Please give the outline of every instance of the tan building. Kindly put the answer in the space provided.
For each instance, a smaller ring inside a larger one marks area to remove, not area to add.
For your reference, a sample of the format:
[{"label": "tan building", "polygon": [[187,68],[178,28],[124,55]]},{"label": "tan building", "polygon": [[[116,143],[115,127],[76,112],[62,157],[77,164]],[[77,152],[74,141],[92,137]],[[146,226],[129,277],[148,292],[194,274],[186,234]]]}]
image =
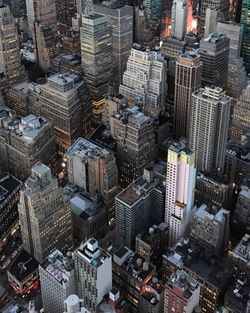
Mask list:
[{"label": "tan building", "polygon": [[9,83],[12,84],[19,82],[23,77],[23,70],[21,65],[21,61],[19,51],[19,44],[18,35],[14,19],[10,11],[9,6],[1,4],[0,9],[0,72],[4,72],[5,75]]},{"label": "tan building", "polygon": [[71,146],[66,155],[67,157],[68,179],[69,183],[84,189],[93,195],[99,192],[102,196],[106,207],[112,211],[111,209],[114,205],[114,199],[119,190],[118,185],[118,172],[114,153],[106,149],[102,148],[83,138],[78,138],[76,142]]},{"label": "tan building", "polygon": [[20,201],[18,205],[19,216],[23,245],[24,249],[36,259],[40,263],[44,262],[50,253],[55,249],[59,249],[62,251],[67,251],[73,247],[72,225],[70,208],[64,197],[63,191],[58,185],[57,179],[51,175],[51,170],[43,164],[38,164],[32,167],[32,173],[25,183],[25,187],[20,193]]},{"label": "tan building", "polygon": [[34,164],[38,162],[42,162],[50,167],[54,172],[56,169],[57,158],[56,153],[56,143],[53,126],[43,118],[33,115],[29,115],[19,118],[11,116],[11,112],[7,108],[0,110],[0,160],[4,163],[4,168],[16,177],[22,180],[27,179],[31,172],[31,169]]},{"label": "tan building", "polygon": [[190,114],[190,110],[192,98],[192,93],[201,87],[201,79],[202,65],[200,57],[197,53],[193,52],[189,52],[183,54],[178,57],[176,62],[175,77],[175,85],[174,108],[174,131],[176,139],[178,139],[181,137],[187,137]]}]

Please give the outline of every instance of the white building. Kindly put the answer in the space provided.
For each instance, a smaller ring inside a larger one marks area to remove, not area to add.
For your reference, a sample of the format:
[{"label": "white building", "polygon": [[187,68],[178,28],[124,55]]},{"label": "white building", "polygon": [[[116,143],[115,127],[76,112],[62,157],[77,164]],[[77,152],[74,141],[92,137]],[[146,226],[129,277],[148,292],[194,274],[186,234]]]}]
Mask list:
[{"label": "white building", "polygon": [[64,308],[64,300],[70,295],[75,293],[74,265],[71,253],[68,253],[66,257],[59,250],[55,250],[48,256],[48,260],[44,264],[39,266],[39,272],[41,288],[41,293],[42,297],[43,307],[46,313],[59,313],[63,312]]},{"label": "white building", "polygon": [[166,193],[165,216],[165,221],[168,225],[169,229],[169,242],[171,246],[177,242],[182,236],[185,236],[188,230],[194,203],[194,196],[196,172],[194,153],[183,144],[181,143],[174,143],[168,150],[166,184]]},{"label": "white building", "polygon": [[64,302],[64,306],[65,310],[64,313],[92,313],[86,309],[83,304],[83,300],[81,299],[76,295],[73,294],[69,296],[68,297]]},{"label": "white building", "polygon": [[183,40],[185,35],[187,31],[187,12],[188,14],[187,1],[185,0],[174,0],[173,3],[171,17],[171,33],[172,37],[174,37],[180,40]]},{"label": "white building", "polygon": [[127,98],[130,105],[134,103],[137,105],[142,106],[145,113],[153,117],[157,117],[164,108],[165,101],[166,81],[166,75],[165,62],[161,60],[158,52],[149,50],[144,48],[138,49],[132,48],[127,64],[127,69],[124,73],[122,83],[119,88],[119,92],[126,98]]},{"label": "white building", "polygon": [[74,256],[75,268],[76,290],[78,295],[82,298],[87,309],[88,309],[92,312],[96,312],[98,304],[102,301],[104,296],[112,289],[112,257],[98,246],[98,241],[92,238],[84,243],[82,243],[78,249],[76,249]]}]

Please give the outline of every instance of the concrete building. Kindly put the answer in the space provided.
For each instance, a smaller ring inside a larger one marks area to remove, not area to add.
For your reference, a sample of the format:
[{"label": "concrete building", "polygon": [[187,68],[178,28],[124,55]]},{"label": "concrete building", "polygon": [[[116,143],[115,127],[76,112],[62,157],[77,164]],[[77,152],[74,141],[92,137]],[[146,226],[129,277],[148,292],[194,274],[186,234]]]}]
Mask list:
[{"label": "concrete building", "polygon": [[108,296],[104,297],[103,301],[98,305],[97,313],[106,313],[110,312],[115,313],[128,313],[129,311],[129,306],[130,308],[128,301],[122,296],[121,296],[120,292],[117,288],[113,287],[109,292]]},{"label": "concrete building", "polygon": [[202,65],[200,57],[197,53],[193,52],[189,52],[182,54],[177,58],[175,70],[175,84],[174,107],[174,130],[175,138],[178,139],[181,137],[187,138],[189,125],[190,121],[190,111],[192,99],[192,93],[201,87],[201,83]]},{"label": "concrete building", "polygon": [[187,1],[185,0],[175,0],[174,2],[173,0],[171,19],[171,36],[176,38],[179,40],[183,40],[185,35],[186,35],[187,29],[187,16],[188,12]]},{"label": "concrete building", "polygon": [[19,52],[19,43],[18,34],[15,22],[10,10],[9,6],[2,4],[0,6],[0,72],[3,72],[10,85],[11,84],[15,84],[21,81],[24,77],[23,69],[21,64],[21,60]]},{"label": "concrete building", "polygon": [[240,240],[233,250],[230,254],[230,256],[235,264],[241,268],[243,270],[249,272],[250,268],[250,236],[249,234],[245,234]]},{"label": "concrete building", "polygon": [[190,117],[189,140],[189,147],[195,152],[197,169],[199,170],[211,172],[215,171],[222,172],[224,168],[226,146],[229,130],[229,125],[231,105],[231,99],[223,93],[222,89],[215,87],[213,88],[205,87],[205,89],[200,89],[193,93],[192,100]]},{"label": "concrete building", "polygon": [[149,20],[147,12],[147,9],[142,5],[136,5],[138,6],[134,6],[134,42],[143,45],[152,45],[153,43],[154,36],[153,31],[150,27],[149,24]]},{"label": "concrete building", "polygon": [[227,95],[235,99],[238,99],[242,91],[247,85],[247,80],[246,73],[243,61],[243,58],[240,57],[240,53],[242,44],[243,30],[243,25],[230,22],[217,22],[217,31],[226,34],[229,39],[230,37],[229,54],[228,72],[227,83]]},{"label": "concrete building", "polygon": [[208,173],[200,172],[196,176],[195,197],[195,202],[198,207],[202,205],[203,203],[207,204],[211,204],[220,207],[226,208],[230,208],[232,194],[231,196],[231,187],[229,183],[225,181],[218,177],[212,175]]},{"label": "concrete building", "polygon": [[216,28],[218,19],[218,15],[219,11],[216,9],[212,9],[214,8],[207,7],[206,11],[205,18],[204,36],[205,38],[209,36],[209,34],[214,33],[216,32]]},{"label": "concrete building", "polygon": [[[79,54],[68,54],[62,53],[57,56],[53,59],[51,60],[50,64],[50,68],[51,72],[56,73],[68,73],[70,72],[76,75],[80,78],[82,79],[83,77],[81,62],[81,55]],[[69,49],[74,49],[74,48],[69,42],[67,43],[71,45]]]},{"label": "concrete building", "polygon": [[162,257],[163,253],[167,250],[168,246],[168,228],[165,222],[158,225],[154,225],[147,230],[136,236],[135,251],[147,261],[153,264],[158,268],[160,268],[162,261]]},{"label": "concrete building", "polygon": [[[147,262],[136,253],[125,246],[121,246],[119,250],[114,253],[113,258],[113,283],[115,287],[121,291],[124,296],[128,301],[130,305],[130,308],[129,312],[134,313],[138,312],[140,303],[140,298],[145,289],[146,285],[155,274],[155,268],[152,264]],[[157,301],[154,302],[157,304]]]},{"label": "concrete building", "polygon": [[66,300],[64,302],[64,313],[92,313],[84,307],[83,300],[81,299],[76,295],[72,294],[73,295],[68,296]]},{"label": "concrete building", "polygon": [[113,83],[115,84],[115,88],[118,89],[120,84],[122,81],[122,76],[126,69],[126,64],[132,47],[133,39],[133,8],[130,6],[114,4],[106,2],[98,4],[94,4],[93,10],[97,13],[104,15],[108,18],[109,22],[112,27],[112,36],[113,56],[112,60],[113,64]]},{"label": "concrete building", "polygon": [[65,34],[63,38],[63,50],[64,52],[69,54],[70,55],[79,54],[80,56],[81,51],[80,36],[80,32],[76,30],[72,29],[69,29]]},{"label": "concrete building", "polygon": [[181,238],[163,257],[163,275],[165,280],[168,280],[175,271],[179,270],[183,270],[200,284],[200,301],[199,305],[201,306],[202,312],[214,312],[219,307],[223,300],[226,291],[232,281],[233,273],[233,267],[230,260],[212,254],[203,247],[202,247],[195,241],[185,238]]},{"label": "concrete building", "polygon": [[[185,49],[186,45],[185,41],[180,40],[175,38],[166,38],[165,40],[164,38],[161,48],[161,52],[163,56],[168,58],[172,59],[176,58],[185,52]],[[172,83],[171,82],[170,83],[168,79],[168,84]]]},{"label": "concrete building", "polygon": [[98,241],[91,237],[89,240],[81,244],[74,254],[75,271],[76,287],[77,294],[84,299],[84,304],[91,312],[95,312],[99,303],[101,302],[105,294],[106,294],[111,290],[112,286],[112,259],[110,255],[98,246]]},{"label": "concrete building", "polygon": [[107,17],[96,13],[83,17],[82,18],[82,27],[80,28],[81,44],[82,66],[84,76],[91,93],[92,99],[93,114],[96,119],[100,119],[103,109],[105,101],[105,97],[108,91],[108,86],[112,81],[112,74],[113,70],[112,63],[112,27],[109,23]]},{"label": "concrete building", "polygon": [[204,35],[206,18],[207,8],[209,8],[213,10],[218,11],[217,18],[218,20],[223,22],[223,21],[227,20],[229,13],[229,2],[226,0],[204,0],[200,2],[197,19],[197,31],[200,36]]},{"label": "concrete building", "polygon": [[77,13],[80,14],[85,14],[87,15],[93,11],[93,9],[94,1],[92,0],[76,0],[77,9]]},{"label": "concrete building", "polygon": [[53,126],[49,123],[43,117],[39,117],[31,114],[20,118],[12,116],[11,111],[7,108],[3,108],[0,112],[1,119],[0,130],[0,160],[2,161],[6,171],[8,171],[16,177],[22,180],[27,179],[30,175],[32,166],[38,162],[42,162],[50,167],[55,172],[57,163],[56,148],[56,144]]},{"label": "concrete building", "polygon": [[110,211],[114,205],[114,199],[119,190],[118,185],[118,171],[116,163],[116,159],[112,151],[102,148],[87,140],[79,137],[74,144],[69,149],[66,155],[67,161],[68,180],[70,184],[76,185],[84,189],[93,195],[98,192],[102,195],[105,205]]},{"label": "concrete building", "polygon": [[64,300],[70,295],[75,293],[74,265],[74,261],[73,260],[70,252],[65,256],[58,250],[54,250],[48,257],[48,259],[41,265],[39,265],[39,274],[41,287],[41,291],[43,306],[45,312],[52,313],[62,313],[64,309]]},{"label": "concrete building", "polygon": [[169,245],[171,246],[176,243],[176,241],[187,234],[191,220],[191,215],[194,204],[194,192],[196,172],[195,161],[195,156],[193,152],[183,144],[176,142],[168,149],[166,180],[166,192],[165,215],[164,223],[167,223],[169,230]]},{"label": "concrete building", "polygon": [[250,82],[249,82],[246,88],[242,90],[242,92],[239,99],[233,108],[232,120],[231,127],[230,137],[234,140],[241,140],[242,135],[244,135],[248,132],[250,132]]},{"label": "concrete building", "polygon": [[57,46],[56,41],[55,35],[51,26],[49,25],[36,22],[35,24],[36,42],[35,40],[37,57],[37,62],[44,73],[47,73],[49,70],[51,62],[56,56],[59,52],[59,50]]},{"label": "concrete building", "polygon": [[166,81],[166,71],[165,62],[160,57],[159,51],[149,51],[145,47],[135,46],[137,47],[132,49],[127,63],[127,69],[124,73],[122,83],[119,88],[119,92],[127,99],[129,104],[133,104],[134,103],[142,107],[144,112],[152,117],[158,117],[161,111],[164,110],[165,103]]},{"label": "concrete building", "polygon": [[17,203],[19,199],[19,191],[22,186],[22,182],[18,180],[13,176],[6,173],[0,173],[0,188],[1,192],[0,203],[0,252],[7,243],[9,238],[14,230],[18,228],[18,216]]},{"label": "concrete building", "polygon": [[248,233],[250,229],[250,180],[246,180],[241,186],[239,191],[235,210],[234,212],[232,221],[234,226],[236,226],[239,231],[244,233]]},{"label": "concrete building", "polygon": [[144,168],[144,175],[136,180],[120,193],[116,196],[115,203],[116,226],[115,233],[115,240],[118,246],[126,245],[128,247],[133,249],[135,245],[136,236],[152,225],[157,225],[162,222],[164,211],[164,200],[165,196],[164,179],[164,175],[162,178],[162,174],[154,173],[153,168]]},{"label": "concrete building", "polygon": [[241,4],[241,16],[240,21],[244,28],[243,31],[243,37],[241,54],[244,60],[246,68],[247,73],[249,73],[250,71],[250,55],[249,51],[250,43],[250,37],[249,33],[250,27],[250,20],[249,16],[250,4],[248,0],[244,0],[238,5],[240,6]]},{"label": "concrete building", "polygon": [[139,312],[148,313],[162,313],[164,309],[164,290],[165,290],[164,286],[160,283],[156,277],[152,277],[146,284],[142,290],[141,295],[140,293],[139,303],[138,308],[139,306]]},{"label": "concrete building", "polygon": [[26,0],[27,15],[30,34],[32,34],[33,38],[35,38],[35,33],[34,29],[35,25],[35,22],[37,22],[50,26],[55,30],[56,25],[57,21],[56,10],[56,0]]},{"label": "concrete building", "polygon": [[176,311],[179,313],[193,313],[194,308],[199,304],[200,290],[200,286],[198,282],[188,274],[183,271],[178,270],[172,274],[170,278],[167,282],[165,291],[165,295],[164,312],[169,313]]},{"label": "concrete building", "polygon": [[119,183],[121,187],[125,187],[135,179],[142,175],[144,167],[153,164],[155,157],[155,139],[153,123],[152,119],[141,112],[137,106],[134,106],[130,108],[124,108],[118,112],[114,112],[110,120],[110,128],[112,137],[117,140],[117,155],[119,179]]},{"label": "concrete building", "polygon": [[[100,239],[104,237],[107,231],[108,219],[108,214],[107,210],[104,205],[100,194],[91,195],[84,190],[79,188],[76,186],[67,184],[64,188],[64,193],[67,198],[69,202],[71,211],[72,219],[72,224],[74,239],[80,242],[85,241],[89,238],[94,237]],[[112,221],[110,217],[110,223]]]},{"label": "concrete building", "polygon": [[[72,229],[71,214],[70,209],[64,198],[63,191],[58,185],[57,179],[51,175],[51,170],[43,164],[38,164],[32,167],[32,174],[25,183],[25,187],[20,193],[20,200],[18,206],[19,218],[24,249],[32,255],[38,262],[42,263],[55,248],[59,249],[63,251],[68,251],[73,245]],[[29,219],[31,215],[33,219]]]},{"label": "concrete building", "polygon": [[226,210],[223,208],[219,208],[213,205],[202,204],[197,210],[194,214],[192,223],[191,232],[190,236],[197,241],[208,250],[210,250],[215,253],[219,255],[224,256],[228,252],[229,244],[229,239],[230,231],[229,227],[230,217],[230,211]]},{"label": "concrete building", "polygon": [[229,51],[229,45],[230,39],[225,35],[221,33],[213,33],[208,36],[200,41],[199,53],[201,58],[202,64],[202,87],[211,86],[219,87],[226,90],[227,84],[228,71]]}]

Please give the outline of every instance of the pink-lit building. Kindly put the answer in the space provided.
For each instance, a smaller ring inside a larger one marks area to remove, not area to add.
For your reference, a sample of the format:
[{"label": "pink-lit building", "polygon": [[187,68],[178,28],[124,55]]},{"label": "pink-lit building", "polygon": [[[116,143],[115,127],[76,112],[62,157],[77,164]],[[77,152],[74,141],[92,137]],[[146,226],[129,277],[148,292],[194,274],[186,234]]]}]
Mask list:
[{"label": "pink-lit building", "polygon": [[194,153],[181,142],[175,142],[168,150],[166,184],[166,193],[165,216],[165,221],[168,225],[169,229],[169,242],[170,246],[176,243],[179,238],[187,234],[194,204],[194,195],[196,171]]}]

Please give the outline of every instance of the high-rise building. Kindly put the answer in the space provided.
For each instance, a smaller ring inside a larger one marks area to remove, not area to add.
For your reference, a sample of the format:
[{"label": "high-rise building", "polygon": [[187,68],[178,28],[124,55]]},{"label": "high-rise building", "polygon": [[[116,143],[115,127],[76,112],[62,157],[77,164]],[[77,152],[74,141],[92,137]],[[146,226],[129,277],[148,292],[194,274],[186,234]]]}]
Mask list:
[{"label": "high-rise building", "polygon": [[126,64],[132,47],[133,39],[133,9],[131,6],[111,5],[106,4],[94,4],[94,12],[107,16],[108,20],[112,27],[112,34],[113,56],[112,60],[113,64],[113,81],[117,90],[122,80],[122,76],[126,69]]},{"label": "high-rise building", "polygon": [[117,154],[119,181],[120,186],[125,187],[135,179],[142,175],[145,166],[153,164],[155,157],[155,139],[152,119],[140,112],[138,107],[135,106],[131,108],[126,108],[118,112],[114,112],[111,118],[110,128],[112,136],[117,140]]},{"label": "high-rise building", "polygon": [[144,0],[143,3],[146,13],[148,17],[149,23],[149,27],[153,34],[155,39],[160,39],[162,22],[163,14],[165,6],[164,0]]},{"label": "high-rise building", "polygon": [[250,4],[249,0],[242,0],[241,19],[240,21],[243,26],[243,33],[242,48],[241,53],[245,63],[247,73],[249,73],[250,71],[250,51],[249,53],[250,47],[250,18],[249,14],[250,8]]},{"label": "high-rise building", "polygon": [[13,16],[12,15],[9,6],[0,4],[0,72],[3,72],[5,76],[10,84],[14,84],[20,82],[24,76],[19,51],[19,45],[18,34]]},{"label": "high-rise building", "polygon": [[153,33],[149,26],[149,21],[148,16],[146,10],[146,8],[142,6],[135,6],[134,9],[134,42],[138,44],[145,45],[151,45],[153,42]]},{"label": "high-rise building", "polygon": [[187,1],[185,0],[174,0],[173,2],[171,18],[171,36],[176,38],[179,40],[183,40],[185,35],[186,35],[187,29],[187,16],[188,12]]},{"label": "high-rise building", "polygon": [[191,215],[194,204],[194,190],[196,173],[195,160],[195,156],[193,152],[182,143],[177,142],[172,144],[168,150],[166,180],[166,192],[165,215],[165,221],[169,228],[169,244],[172,245],[181,237],[186,235],[191,221]]},{"label": "high-rise building", "polygon": [[75,12],[76,1],[74,0],[56,0],[56,6],[57,22],[60,24],[70,26],[72,25],[72,17],[74,16]]},{"label": "high-rise building", "polygon": [[219,10],[208,7],[206,10],[205,28],[204,36],[205,38],[209,36],[209,34],[217,32],[216,31],[216,29],[218,17],[218,11]]},{"label": "high-rise building", "polygon": [[58,54],[58,49],[56,43],[55,35],[53,31],[51,26],[46,24],[43,24],[36,22],[35,25],[36,38],[35,38],[37,57],[37,61],[41,69],[46,73],[47,73],[50,67],[50,63],[53,58]]},{"label": "high-rise building", "polygon": [[58,250],[54,250],[48,257],[48,258],[43,264],[39,266],[39,274],[41,287],[41,291],[43,306],[45,312],[52,313],[62,313],[64,309],[64,300],[70,295],[75,293],[74,265],[74,261],[73,260],[70,252],[65,256]]},{"label": "high-rise building", "polygon": [[228,137],[231,105],[231,99],[223,93],[222,89],[214,87],[214,88],[205,87],[205,89],[200,89],[192,94],[192,104],[190,117],[189,140],[189,146],[196,154],[196,159],[197,169],[199,170],[211,172],[216,171],[222,172],[224,168],[226,145]]},{"label": "high-rise building", "polygon": [[180,270],[178,270],[172,274],[170,278],[167,282],[165,291],[165,295],[164,312],[167,313],[177,312],[180,313],[193,313],[195,308],[197,307],[199,303],[200,291],[200,287],[199,283],[195,279],[185,272]]},{"label": "high-rise building", "polygon": [[75,54],[80,55],[81,50],[80,37],[80,32],[76,30],[72,29],[69,29],[65,34],[63,40],[63,48],[64,52],[68,53],[70,55],[68,56],[69,58],[71,54]]},{"label": "high-rise building", "polygon": [[24,249],[33,256],[40,263],[46,260],[49,254],[56,248],[62,251],[67,251],[72,248],[73,243],[71,215],[70,209],[64,198],[63,191],[59,186],[56,178],[51,175],[51,170],[43,164],[38,164],[32,167],[32,173],[25,183],[25,187],[20,193],[20,200],[18,206],[19,218]]},{"label": "high-rise building", "polygon": [[3,248],[8,242],[8,240],[11,235],[11,233],[15,231],[18,227],[18,214],[17,205],[19,198],[19,191],[22,186],[22,182],[18,180],[13,176],[12,176],[7,173],[3,173],[2,174],[0,170],[0,190],[2,190],[0,201],[0,252]]},{"label": "high-rise building", "polygon": [[197,26],[197,30],[198,34],[203,35],[205,30],[205,25],[207,8],[209,8],[213,10],[218,11],[218,18],[220,21],[224,21],[227,19],[229,12],[229,2],[226,0],[201,0],[199,4],[198,11]]},{"label": "high-rise building", "polygon": [[239,24],[226,22],[223,23],[218,21],[217,26],[217,31],[226,34],[229,39],[230,39],[229,52],[228,74],[227,81],[227,95],[235,99],[238,99],[240,95],[242,90],[246,87],[247,83],[246,72],[244,67],[243,58],[240,57],[240,53],[241,49],[243,32],[243,25]]},{"label": "high-rise building", "polygon": [[240,189],[237,200],[236,207],[234,212],[232,221],[234,226],[241,232],[245,233],[249,233],[250,227],[250,180],[246,180],[240,187]]},{"label": "high-rise building", "polygon": [[96,312],[98,304],[102,301],[104,296],[111,290],[112,286],[112,259],[110,255],[102,249],[100,248],[97,239],[91,238],[80,245],[78,249],[77,248],[74,254],[75,274],[76,290],[78,295],[84,300],[84,305],[92,312]]},{"label": "high-rise building", "polygon": [[56,144],[53,126],[43,118],[32,115],[28,115],[22,118],[7,116],[9,115],[8,111],[3,109],[4,110],[0,110],[0,117],[5,111],[5,117],[1,118],[0,131],[0,160],[3,162],[5,169],[21,180],[26,180],[29,176],[33,165],[38,162],[42,162],[50,167],[55,172],[57,163]]},{"label": "high-rise building", "polygon": [[241,136],[246,134],[246,133],[250,131],[250,81],[247,86],[244,90],[243,88],[241,95],[239,99],[233,108],[230,137],[235,140],[241,140]]},{"label": "high-rise building", "polygon": [[175,70],[175,84],[174,107],[174,133],[176,138],[178,139],[181,137],[187,137],[188,133],[189,122],[192,97],[192,93],[201,87],[201,82],[202,64],[199,55],[194,52],[188,52],[181,55],[177,58]]},{"label": "high-rise building", "polygon": [[158,224],[162,221],[164,212],[164,201],[165,197],[164,178],[162,177],[152,169],[144,169],[144,175],[131,184],[119,194],[117,195],[115,200],[116,222],[115,239],[118,246],[126,245],[128,247],[134,249],[137,235],[149,227]]},{"label": "high-rise building", "polygon": [[164,110],[166,86],[166,73],[165,62],[160,57],[159,52],[155,51],[148,51],[146,48],[132,48],[127,64],[127,69],[124,73],[122,83],[119,88],[119,92],[126,98],[128,99],[129,104],[134,103],[143,107],[143,111],[147,114],[153,117],[159,117],[160,112]]},{"label": "high-rise building", "polygon": [[38,22],[52,27],[54,31],[56,26],[57,21],[56,8],[56,0],[26,0],[27,15],[28,19],[29,30],[33,37],[35,38],[35,22]]},{"label": "high-rise building", "polygon": [[93,113],[96,119],[101,117],[105,101],[105,97],[108,91],[108,86],[112,81],[112,73],[113,69],[112,64],[112,26],[110,25],[106,16],[100,15],[95,13],[87,16],[82,16],[82,27],[80,28],[81,42],[82,67],[86,81],[90,90],[92,98]]},{"label": "high-rise building", "polygon": [[201,58],[202,64],[202,87],[211,86],[219,87],[225,89],[226,89],[227,83],[228,70],[229,50],[229,45],[230,39],[226,35],[219,33],[213,33],[208,36],[200,41],[200,45],[199,52]]},{"label": "high-rise building", "polygon": [[94,0],[76,0],[77,8],[77,13],[82,14],[86,14],[86,15],[90,14],[93,10],[93,8]]},{"label": "high-rise building", "polygon": [[67,160],[68,180],[70,184],[76,185],[84,189],[93,195],[98,191],[102,196],[106,207],[110,209],[114,206],[114,199],[119,190],[118,187],[118,171],[116,163],[116,159],[112,151],[102,148],[87,140],[79,137],[74,144],[69,149],[66,154]]},{"label": "high-rise building", "polygon": [[199,242],[203,246],[208,250],[219,255],[224,256],[228,250],[230,229],[229,231],[230,211],[217,207],[213,205],[202,204],[196,211],[193,218],[191,232],[191,237]]}]

